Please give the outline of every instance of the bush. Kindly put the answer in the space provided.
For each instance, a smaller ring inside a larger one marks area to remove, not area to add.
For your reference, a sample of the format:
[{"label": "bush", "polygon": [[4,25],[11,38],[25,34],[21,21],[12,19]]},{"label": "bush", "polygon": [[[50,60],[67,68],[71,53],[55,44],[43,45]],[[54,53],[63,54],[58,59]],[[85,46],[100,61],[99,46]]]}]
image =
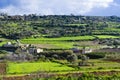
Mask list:
[{"label": "bush", "polygon": [[0,54],[7,54],[8,52],[4,50],[0,50]]},{"label": "bush", "polygon": [[89,59],[90,58],[85,55],[82,55],[81,60],[83,61],[79,62],[79,66],[89,66],[88,61]]},{"label": "bush", "polygon": [[77,58],[76,54],[71,54],[73,55],[68,55],[67,58],[67,60],[73,64],[77,65],[78,57]]},{"label": "bush", "polygon": [[108,58],[112,58],[116,59],[116,58],[120,59],[120,54],[119,53],[111,52],[92,52],[94,53],[89,53],[85,55],[87,56],[91,59],[93,59],[106,58],[107,59]]},{"label": "bush", "polygon": [[98,52],[94,52],[96,53],[91,53],[85,54],[91,59],[95,59],[104,58],[106,53]]},{"label": "bush", "polygon": [[120,54],[116,54],[118,53],[114,54],[109,54],[105,55],[105,59],[112,60],[120,60]]},{"label": "bush", "polygon": [[105,69],[103,67],[99,67],[98,70]]},{"label": "bush", "polygon": [[40,55],[39,57],[39,61],[46,61],[46,57],[44,55]]}]

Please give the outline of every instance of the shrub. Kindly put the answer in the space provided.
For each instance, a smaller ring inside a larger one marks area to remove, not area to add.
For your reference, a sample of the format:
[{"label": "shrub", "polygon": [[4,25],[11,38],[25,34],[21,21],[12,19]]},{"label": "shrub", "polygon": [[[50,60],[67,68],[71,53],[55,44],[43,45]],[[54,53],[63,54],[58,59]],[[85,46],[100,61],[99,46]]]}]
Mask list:
[{"label": "shrub", "polygon": [[103,67],[99,67],[98,70],[105,69]]},{"label": "shrub", "polygon": [[105,55],[105,59],[112,60],[120,60],[120,54],[116,54],[118,53],[114,54],[109,54]]},{"label": "shrub", "polygon": [[91,59],[95,59],[104,58],[106,53],[98,52],[94,52],[96,53],[91,53],[85,54]]},{"label": "shrub", "polygon": [[79,66],[88,66],[89,64],[88,63],[89,57],[85,56],[87,55],[82,55],[81,60],[83,61],[79,62]]},{"label": "shrub", "polygon": [[67,60],[73,64],[77,64],[78,58],[76,55],[77,54],[71,54],[73,55],[68,55],[67,58]]}]

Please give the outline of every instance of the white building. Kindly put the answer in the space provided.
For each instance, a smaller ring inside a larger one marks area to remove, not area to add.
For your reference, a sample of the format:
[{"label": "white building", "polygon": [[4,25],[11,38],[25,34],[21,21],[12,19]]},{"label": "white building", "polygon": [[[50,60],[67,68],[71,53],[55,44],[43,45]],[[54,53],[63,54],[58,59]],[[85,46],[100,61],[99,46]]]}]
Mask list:
[{"label": "white building", "polygon": [[7,43],[2,46],[4,47],[15,47],[11,42],[7,42]]},{"label": "white building", "polygon": [[37,53],[43,52],[43,49],[37,48],[29,48],[28,51],[28,53],[32,54]]},{"label": "white building", "polygon": [[91,53],[92,51],[92,49],[83,49],[82,52],[82,54]]},{"label": "white building", "polygon": [[43,52],[43,49],[36,49],[35,52],[38,53]]}]

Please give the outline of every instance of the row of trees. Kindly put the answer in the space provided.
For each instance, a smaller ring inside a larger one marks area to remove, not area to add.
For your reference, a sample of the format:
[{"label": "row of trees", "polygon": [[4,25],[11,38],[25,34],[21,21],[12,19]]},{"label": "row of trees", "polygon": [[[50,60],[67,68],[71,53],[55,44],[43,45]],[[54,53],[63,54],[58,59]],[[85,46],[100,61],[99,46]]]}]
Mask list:
[{"label": "row of trees", "polygon": [[[82,57],[78,57],[78,55],[77,55],[70,50],[60,50],[52,51],[54,50],[49,51],[45,51],[38,54],[38,53],[31,54],[23,51],[22,52],[21,48],[17,48],[13,53],[8,54],[8,52],[4,51],[1,50],[0,53],[0,60],[2,61],[6,60],[11,61],[39,61],[37,60],[44,61],[50,61],[63,60],[67,60],[72,66],[76,65],[75,66],[81,65],[79,66],[87,65],[88,62],[87,62],[89,58],[85,55],[79,55]],[[82,60],[80,63],[78,59],[81,59]]]},{"label": "row of trees", "polygon": [[103,39],[99,41],[99,44],[103,44],[109,46],[113,46],[115,48],[119,48],[120,44],[120,39],[114,39],[110,38],[112,39]]}]

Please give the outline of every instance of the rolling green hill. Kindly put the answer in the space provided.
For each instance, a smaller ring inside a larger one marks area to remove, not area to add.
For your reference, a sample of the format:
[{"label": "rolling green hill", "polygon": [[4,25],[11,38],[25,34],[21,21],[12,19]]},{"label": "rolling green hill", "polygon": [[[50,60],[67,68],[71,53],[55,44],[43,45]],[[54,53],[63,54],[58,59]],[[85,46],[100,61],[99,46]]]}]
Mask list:
[{"label": "rolling green hill", "polygon": [[43,36],[48,38],[61,37],[81,36],[102,35],[108,35],[119,36],[120,34],[120,17],[114,16],[80,16],[62,15],[53,15],[43,16],[39,16],[32,14],[34,15],[20,16],[8,16],[10,15],[4,16],[4,14],[2,19],[0,19],[0,36],[4,38],[12,39],[16,39],[27,38],[32,36],[35,37],[39,37]]}]

